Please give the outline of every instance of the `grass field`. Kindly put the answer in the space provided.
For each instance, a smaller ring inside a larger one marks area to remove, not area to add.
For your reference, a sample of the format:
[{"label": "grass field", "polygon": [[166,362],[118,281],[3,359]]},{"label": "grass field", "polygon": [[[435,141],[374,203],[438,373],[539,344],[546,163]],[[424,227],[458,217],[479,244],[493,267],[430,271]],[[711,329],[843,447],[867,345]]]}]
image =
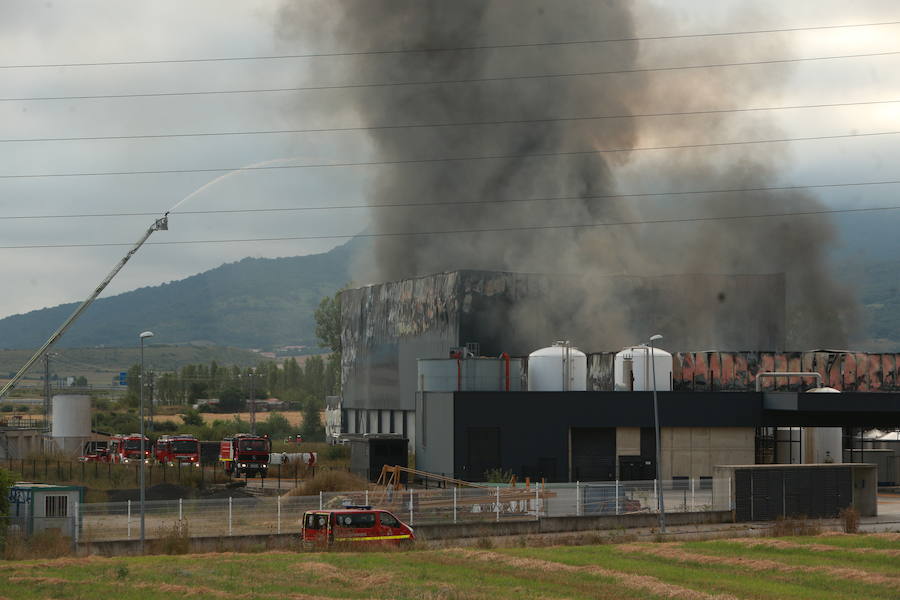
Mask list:
[{"label": "grass field", "polygon": [[0,563],[0,597],[20,600],[44,598],[94,599],[108,596],[124,599],[153,598],[174,595],[196,598],[241,598],[315,600],[330,598],[465,599],[575,598],[594,599],[680,598],[685,600],[784,599],[900,599],[900,534],[871,534],[855,536],[821,536],[809,538],[762,538],[676,543],[637,543],[608,545],[472,549],[415,550],[406,552],[213,554],[116,558],[68,558]]}]

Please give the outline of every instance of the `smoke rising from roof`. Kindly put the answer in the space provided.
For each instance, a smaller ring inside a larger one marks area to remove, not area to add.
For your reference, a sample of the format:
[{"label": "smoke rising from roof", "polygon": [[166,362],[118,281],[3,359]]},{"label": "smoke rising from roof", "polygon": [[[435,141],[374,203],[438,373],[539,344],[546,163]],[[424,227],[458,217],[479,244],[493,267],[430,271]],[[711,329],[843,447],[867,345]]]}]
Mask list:
[{"label": "smoke rising from roof", "polygon": [[[825,253],[835,234],[824,217],[790,218],[432,236],[376,238],[372,258],[359,264],[357,283],[388,281],[461,268],[571,274],[543,303],[516,305],[524,320],[538,315],[569,326],[563,334],[590,348],[608,348],[641,340],[658,331],[676,339],[679,330],[704,328],[704,307],[719,306],[749,323],[764,322],[771,299],[744,298],[740,291],[679,286],[677,297],[649,288],[640,293],[611,286],[609,275],[738,274],[786,273],[788,345],[795,348],[846,347],[856,309],[854,298],[829,272]],[[369,203],[444,201],[448,206],[372,210],[372,232],[426,231],[643,220],[676,217],[731,215],[810,210],[821,206],[815,198],[803,192],[706,194],[654,200],[595,198],[617,192],[615,172],[634,160],[633,147],[661,144],[690,144],[771,136],[772,126],[760,117],[742,115],[738,124],[722,114],[686,118],[630,118],[428,128],[375,130],[369,133],[380,160],[514,155],[519,158],[450,161],[381,167]],[[368,125],[482,122],[630,114],[658,109],[680,111],[748,105],[760,90],[776,91],[788,77],[784,67],[701,70],[363,88],[331,101],[337,111],[349,107]],[[636,18],[624,2],[520,0],[488,2],[478,0],[329,0],[312,4],[284,4],[277,30],[281,37],[354,50],[464,48],[520,42],[634,38]],[[359,55],[321,63],[321,76],[339,72],[349,82],[390,82],[475,79],[531,74],[558,74],[641,68],[645,48],[634,42]],[[645,192],[772,186],[785,159],[772,144],[725,149],[672,150],[653,158],[657,166],[642,178]],[[652,59],[670,65],[749,60],[770,46],[748,46],[746,39],[672,40]],[[560,197],[573,199],[457,206],[459,201]],[[548,157],[523,155],[600,149],[626,149],[622,152]],[[710,331],[707,339],[721,349],[732,349],[727,332]],[[665,15],[657,15],[652,31],[666,31]]]}]

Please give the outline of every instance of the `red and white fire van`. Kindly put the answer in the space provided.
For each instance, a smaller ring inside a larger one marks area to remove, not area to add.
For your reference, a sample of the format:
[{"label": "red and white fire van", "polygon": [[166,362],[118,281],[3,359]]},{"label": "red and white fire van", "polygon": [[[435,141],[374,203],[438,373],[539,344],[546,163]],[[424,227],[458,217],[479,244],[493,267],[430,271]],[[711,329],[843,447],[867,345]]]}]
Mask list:
[{"label": "red and white fire van", "polygon": [[351,506],[340,509],[310,510],[304,513],[302,521],[302,542],[306,547],[325,546],[337,543],[378,543],[388,545],[400,545],[414,542],[415,537],[413,529],[401,521],[389,511],[377,509],[367,506]]}]

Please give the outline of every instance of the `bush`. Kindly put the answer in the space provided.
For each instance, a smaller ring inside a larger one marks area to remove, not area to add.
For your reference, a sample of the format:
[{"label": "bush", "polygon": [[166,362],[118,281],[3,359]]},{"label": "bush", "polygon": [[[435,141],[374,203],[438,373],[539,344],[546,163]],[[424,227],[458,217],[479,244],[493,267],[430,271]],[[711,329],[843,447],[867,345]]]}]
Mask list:
[{"label": "bush", "polygon": [[326,448],[324,452],[324,457],[329,460],[337,460],[348,459],[350,456],[350,448],[348,444],[342,445],[331,445]]},{"label": "bush", "polygon": [[859,532],[860,516],[858,510],[851,506],[849,506],[841,510],[839,514],[839,518],[841,522],[843,532],[849,534],[854,534]]},{"label": "bush", "polygon": [[818,521],[808,519],[805,515],[795,517],[777,517],[770,534],[774,537],[801,536],[813,536],[821,534],[822,530],[821,525]]},{"label": "bush", "polygon": [[9,404],[2,404],[4,405],[0,406],[0,411],[5,412],[13,412],[14,408],[14,406]]},{"label": "bush", "polygon": [[158,530],[158,537],[150,543],[150,552],[154,554],[179,555],[188,553],[190,549],[190,542],[191,540],[187,520],[183,520],[179,522],[177,520],[170,528],[162,527]]},{"label": "bush", "polygon": [[291,496],[308,496],[315,495],[321,492],[358,491],[368,489],[368,482],[364,479],[347,471],[339,470],[323,470],[319,469],[313,478],[306,480],[299,486],[289,491],[286,495]]},{"label": "bush", "polygon": [[204,422],[203,418],[198,410],[189,409],[184,412],[181,417],[185,425],[192,426],[203,426]]},{"label": "bush", "polygon": [[485,481],[489,483],[509,483],[513,476],[512,470],[507,470],[505,471],[500,468],[496,468],[487,471],[484,473]]}]

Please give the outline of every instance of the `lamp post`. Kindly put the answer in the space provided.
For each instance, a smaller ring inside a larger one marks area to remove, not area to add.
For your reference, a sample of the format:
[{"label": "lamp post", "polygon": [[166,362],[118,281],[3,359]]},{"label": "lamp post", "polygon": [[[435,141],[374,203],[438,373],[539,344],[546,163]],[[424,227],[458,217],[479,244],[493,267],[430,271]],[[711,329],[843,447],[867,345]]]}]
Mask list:
[{"label": "lamp post", "polygon": [[655,352],[653,342],[664,338],[659,333],[649,337],[651,370],[653,397],[654,421],[656,444],[656,474],[658,481],[658,508],[660,532],[664,534],[666,532],[665,509],[664,504],[663,481],[661,475],[661,449],[660,430],[658,406],[656,377],[655,370]]},{"label": "lamp post", "polygon": [[145,331],[140,334],[141,353],[140,354],[140,401],[139,408],[140,430],[140,439],[139,494],[140,530],[140,546],[141,554],[144,554],[145,536],[145,436],[144,411],[144,340],[154,336],[153,332],[149,331]]}]

